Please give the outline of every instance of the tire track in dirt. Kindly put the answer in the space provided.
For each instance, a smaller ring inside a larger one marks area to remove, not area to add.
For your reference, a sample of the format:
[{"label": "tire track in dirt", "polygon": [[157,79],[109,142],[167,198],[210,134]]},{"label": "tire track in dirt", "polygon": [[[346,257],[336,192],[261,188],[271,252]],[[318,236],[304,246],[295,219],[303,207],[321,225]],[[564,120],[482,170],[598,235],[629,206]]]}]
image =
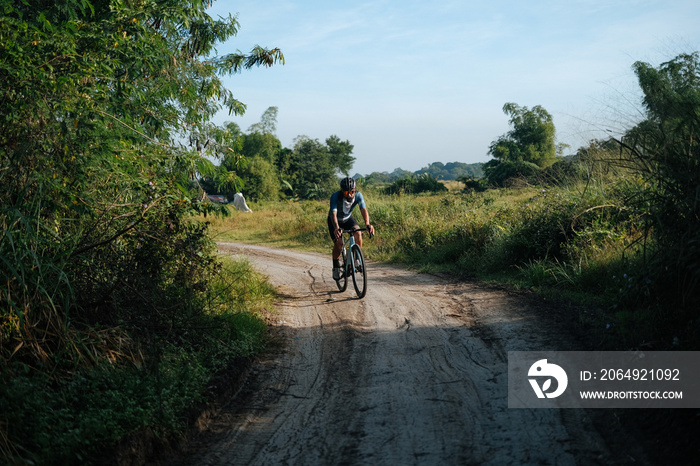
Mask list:
[{"label": "tire track in dirt", "polygon": [[256,364],[244,387],[192,445],[180,464],[213,465],[327,464],[332,465],[379,464],[540,464],[622,464],[611,452],[584,410],[507,409],[507,352],[546,349],[569,350],[579,349],[551,339],[551,329],[543,328],[532,309],[502,291],[486,289],[471,283],[459,283],[382,264],[369,264],[366,298],[357,300],[351,287],[339,294],[331,276],[330,259],[323,255],[236,244],[219,244],[221,252],[246,256],[277,287],[281,296],[276,317],[285,342],[282,349]]}]

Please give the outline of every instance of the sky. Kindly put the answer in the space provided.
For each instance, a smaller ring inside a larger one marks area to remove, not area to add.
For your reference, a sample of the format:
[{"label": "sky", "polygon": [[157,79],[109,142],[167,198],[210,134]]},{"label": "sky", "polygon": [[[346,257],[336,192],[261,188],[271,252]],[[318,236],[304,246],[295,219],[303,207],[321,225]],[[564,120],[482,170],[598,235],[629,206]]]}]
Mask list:
[{"label": "sky", "polygon": [[700,50],[700,3],[696,0],[569,0],[556,1],[456,0],[243,0],[232,2],[218,0],[208,12],[212,17],[233,15],[241,23],[238,35],[216,48],[219,55],[250,50],[256,45],[283,50],[285,64],[247,70],[224,79],[227,88],[248,107],[244,116],[229,115],[223,110],[214,120],[218,123],[233,121],[245,132],[270,107],[278,107],[277,136],[284,147],[293,148],[296,137],[303,135],[323,142],[332,134],[354,145],[355,163],[350,173],[392,172],[395,168],[416,171],[434,162],[487,162],[489,144],[512,129],[502,109],[508,101],[531,109],[539,104],[553,116],[558,143],[570,145],[569,154],[593,139],[621,133],[641,118],[641,96],[632,67],[637,60],[657,66],[679,55]]}]

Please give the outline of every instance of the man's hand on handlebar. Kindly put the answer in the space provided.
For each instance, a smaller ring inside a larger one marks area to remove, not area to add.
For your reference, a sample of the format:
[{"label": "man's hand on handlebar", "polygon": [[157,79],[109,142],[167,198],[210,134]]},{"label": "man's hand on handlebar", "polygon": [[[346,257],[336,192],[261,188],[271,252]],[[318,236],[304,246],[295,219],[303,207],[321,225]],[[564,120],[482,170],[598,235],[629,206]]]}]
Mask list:
[{"label": "man's hand on handlebar", "polygon": [[364,228],[358,228],[350,230],[346,230],[339,228],[334,232],[335,242],[341,239],[343,233],[353,233],[363,231],[368,231],[371,237],[373,237],[375,233],[375,229],[373,225],[368,225]]}]

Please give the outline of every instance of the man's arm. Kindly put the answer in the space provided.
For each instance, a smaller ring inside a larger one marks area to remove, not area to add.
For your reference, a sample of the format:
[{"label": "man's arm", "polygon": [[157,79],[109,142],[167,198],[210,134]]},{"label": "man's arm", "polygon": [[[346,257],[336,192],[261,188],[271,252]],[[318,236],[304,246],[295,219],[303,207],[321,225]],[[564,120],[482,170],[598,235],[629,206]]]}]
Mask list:
[{"label": "man's arm", "polygon": [[333,227],[334,235],[335,240],[338,241],[338,240],[342,234],[342,233],[339,226],[337,215],[337,210],[331,210],[329,213],[331,225]]},{"label": "man's arm", "polygon": [[369,231],[370,235],[374,235],[374,228],[370,223],[369,215],[368,210],[367,208],[361,208],[360,211],[363,218],[365,224]]},{"label": "man's arm", "polygon": [[340,230],[337,215],[337,197],[339,193],[337,192],[331,196],[330,201],[330,206],[329,215],[335,236],[336,242],[342,234],[339,230]]}]

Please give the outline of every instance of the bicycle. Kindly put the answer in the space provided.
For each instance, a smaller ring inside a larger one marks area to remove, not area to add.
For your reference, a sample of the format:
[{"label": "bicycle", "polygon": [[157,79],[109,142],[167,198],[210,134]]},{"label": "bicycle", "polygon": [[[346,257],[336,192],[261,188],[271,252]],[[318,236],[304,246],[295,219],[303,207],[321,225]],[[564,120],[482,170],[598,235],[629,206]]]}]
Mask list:
[{"label": "bicycle", "polygon": [[342,252],[342,265],[340,278],[336,282],[340,292],[344,292],[347,287],[348,275],[352,275],[353,284],[359,300],[364,297],[367,289],[366,268],[362,251],[359,245],[355,242],[353,233],[357,231],[367,231],[367,227],[353,230],[343,230],[342,234],[349,234],[349,238],[344,241]]}]

